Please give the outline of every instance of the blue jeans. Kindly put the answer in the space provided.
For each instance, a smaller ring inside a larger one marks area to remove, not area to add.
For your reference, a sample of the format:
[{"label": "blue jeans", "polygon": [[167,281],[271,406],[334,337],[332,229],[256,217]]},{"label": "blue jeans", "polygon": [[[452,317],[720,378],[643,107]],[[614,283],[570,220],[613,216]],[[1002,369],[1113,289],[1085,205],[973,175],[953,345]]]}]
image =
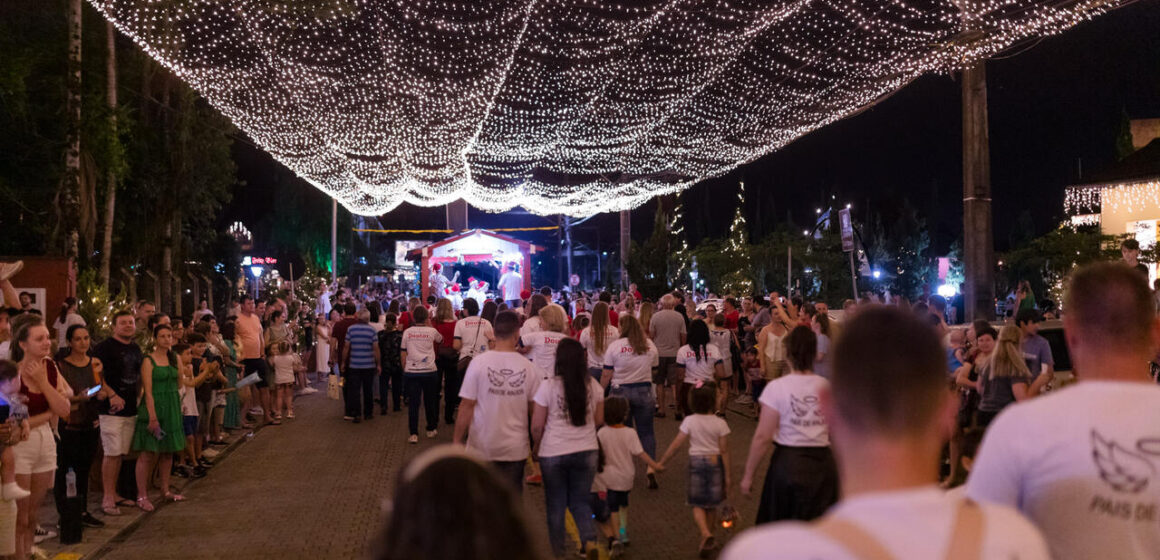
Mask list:
[{"label": "blue jeans", "polygon": [[555,557],[565,557],[565,510],[571,510],[582,544],[596,542],[596,531],[590,499],[591,487],[596,474],[598,459],[598,450],[592,450],[551,457],[541,457],[540,462],[544,487],[549,538]]},{"label": "blue jeans", "polygon": [[651,394],[651,383],[645,383],[622,385],[611,390],[611,395],[626,398],[629,403],[629,414],[626,425],[635,428],[643,448],[652,458],[656,459],[656,442],[653,423],[656,406],[655,397]]}]

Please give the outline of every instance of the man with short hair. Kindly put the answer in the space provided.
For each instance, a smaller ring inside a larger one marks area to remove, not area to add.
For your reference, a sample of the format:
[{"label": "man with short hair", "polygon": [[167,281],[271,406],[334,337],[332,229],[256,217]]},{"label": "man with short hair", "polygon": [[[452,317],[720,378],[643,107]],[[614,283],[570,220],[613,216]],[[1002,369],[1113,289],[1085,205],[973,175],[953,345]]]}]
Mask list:
[{"label": "man with short hair", "polygon": [[503,272],[498,282],[497,287],[504,302],[508,304],[509,308],[515,309],[521,305],[522,300],[520,296],[523,289],[523,279],[517,270],[517,265],[514,263],[506,263],[503,268]]},{"label": "man with short hair", "polygon": [[98,409],[99,427],[103,451],[102,470],[103,491],[102,510],[106,515],[120,515],[119,505],[133,506],[135,502],[117,495],[116,488],[123,458],[129,454],[136,425],[141,377],[141,367],[144,357],[141,349],[134,340],[138,328],[133,313],[123,310],[115,313],[112,320],[112,336],[98,344],[92,349],[92,356],[102,363],[101,378],[101,390],[93,397],[99,401]]},{"label": "man with short hair", "polygon": [[[350,301],[340,305],[336,305],[336,309],[341,309],[343,314],[342,318],[334,324],[331,333],[335,350],[331,354],[331,363],[338,366],[340,378],[346,378],[345,362],[343,358],[344,344],[348,329],[357,323],[356,312],[358,307]],[[354,405],[345,401],[349,393],[343,390],[344,404],[348,410],[343,419],[350,422],[355,419],[355,415],[349,413]]]},{"label": "man with short hair", "polygon": [[1150,379],[1147,363],[1154,355],[1160,332],[1160,323],[1151,308],[1151,297],[1143,275],[1125,263],[1098,263],[1073,272],[1064,297],[1064,335],[1079,384],[1050,395],[1009,406],[991,424],[969,479],[967,494],[974,499],[1017,507],[1042,530],[1056,560],[1103,558],[1130,559],[1156,558],[1160,544],[1160,389]]},{"label": "man with short hair", "polygon": [[[657,348],[659,359],[659,365],[653,377],[653,382],[656,387],[657,401],[656,417],[665,418],[666,397],[671,395],[673,404],[677,405],[677,388],[683,383],[683,377],[676,364],[678,350],[685,344],[687,335],[685,317],[674,309],[677,300],[671,294],[667,294],[660,299],[660,310],[653,315],[647,327],[651,338]],[[678,421],[683,420],[680,407],[676,407],[675,416]]]},{"label": "man with short hair", "polygon": [[756,293],[751,299],[753,304],[754,312],[750,320],[750,324],[745,327],[746,334],[745,335],[747,347],[756,347],[757,336],[765,326],[767,326],[772,320],[772,316],[769,308],[769,304],[764,297]]},{"label": "man with short hair", "polygon": [[[946,389],[944,353],[932,329],[909,313],[898,309],[882,308],[865,310],[850,321],[834,348],[830,388],[821,392],[817,403],[801,402],[803,415],[825,417],[840,474],[842,498],[823,518],[812,524],[793,521],[776,523],[747,531],[734,540],[721,556],[725,560],[744,560],[776,557],[780,560],[931,559],[954,558],[1039,560],[1048,558],[1046,545],[1036,528],[1010,508],[992,505],[979,505],[945,493],[937,485],[937,467],[945,436],[952,429],[957,402]],[[882,348],[906,348],[906,352],[883,352]]]},{"label": "man with short hair", "polygon": [[1122,261],[1127,265],[1135,270],[1147,278],[1149,274],[1147,266],[1137,261],[1140,253],[1140,247],[1139,242],[1135,239],[1130,238],[1124,240],[1121,244],[1121,251]]},{"label": "man with short hair", "polygon": [[344,387],[346,415],[352,417],[353,423],[360,423],[360,394],[362,405],[362,419],[369,420],[373,418],[373,408],[374,402],[373,389],[374,379],[382,370],[377,340],[377,333],[370,323],[370,311],[365,308],[357,312],[357,322],[349,327],[345,332],[342,354],[345,373]]},{"label": "man with short hair", "polygon": [[1049,342],[1043,337],[1038,334],[1039,324],[1043,319],[1039,311],[1034,309],[1023,309],[1016,314],[1015,320],[1016,326],[1021,330],[1021,349],[1023,356],[1033,380],[1028,389],[1028,396],[1031,397],[1039,394],[1054,377],[1054,361],[1052,352]]},{"label": "man with short hair", "polygon": [[455,443],[464,444],[493,464],[505,480],[509,481],[516,490],[522,492],[524,464],[531,451],[529,436],[529,421],[534,396],[529,389],[536,374],[532,363],[517,351],[519,339],[519,315],[512,311],[503,311],[497,315],[493,326],[494,346],[491,350],[475,356],[468,367],[459,394],[461,398],[453,439]]},{"label": "man with short hair", "polygon": [[256,372],[262,380],[256,385],[259,396],[259,402],[262,407],[263,417],[268,423],[274,421],[272,401],[269,386],[273,378],[265,359],[264,331],[260,315],[256,311],[256,306],[253,298],[247,294],[240,297],[240,313],[236,320],[235,332],[242,345],[242,354],[243,374],[248,375]]}]

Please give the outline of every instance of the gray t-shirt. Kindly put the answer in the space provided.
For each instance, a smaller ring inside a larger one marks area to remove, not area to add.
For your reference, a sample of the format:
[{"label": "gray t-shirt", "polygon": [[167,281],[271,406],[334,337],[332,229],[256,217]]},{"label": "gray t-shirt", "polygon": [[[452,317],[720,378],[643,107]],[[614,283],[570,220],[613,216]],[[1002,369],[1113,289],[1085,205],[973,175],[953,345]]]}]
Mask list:
[{"label": "gray t-shirt", "polygon": [[687,333],[685,321],[681,314],[673,310],[665,309],[654,314],[650,321],[649,329],[653,336],[653,341],[657,348],[659,357],[675,357],[682,344],[681,335]]},{"label": "gray t-shirt", "polygon": [[1021,375],[1014,375],[1002,377],[992,377],[992,362],[988,360],[977,367],[981,398],[978,410],[988,412],[998,412],[1016,400],[1011,386],[1016,383],[1025,383],[1030,385],[1031,380]]},{"label": "gray t-shirt", "polygon": [[1054,366],[1054,362],[1052,353],[1049,342],[1043,337],[1037,334],[1025,338],[1021,346],[1024,360],[1031,374],[1032,380],[1034,380],[1041,374],[1042,364]]}]

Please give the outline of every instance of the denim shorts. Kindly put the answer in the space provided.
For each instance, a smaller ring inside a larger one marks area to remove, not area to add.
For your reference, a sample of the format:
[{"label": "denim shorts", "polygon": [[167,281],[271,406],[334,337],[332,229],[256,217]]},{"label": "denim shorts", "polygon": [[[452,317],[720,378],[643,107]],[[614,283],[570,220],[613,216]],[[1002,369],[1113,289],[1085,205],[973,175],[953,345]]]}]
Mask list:
[{"label": "denim shorts", "polygon": [[183,432],[185,436],[194,436],[197,432],[199,421],[199,416],[195,415],[187,415],[183,417]]},{"label": "denim shorts", "polygon": [[712,456],[689,456],[689,474],[687,504],[694,507],[707,508],[715,508],[721,505],[725,498],[724,477],[724,469],[719,455]]}]

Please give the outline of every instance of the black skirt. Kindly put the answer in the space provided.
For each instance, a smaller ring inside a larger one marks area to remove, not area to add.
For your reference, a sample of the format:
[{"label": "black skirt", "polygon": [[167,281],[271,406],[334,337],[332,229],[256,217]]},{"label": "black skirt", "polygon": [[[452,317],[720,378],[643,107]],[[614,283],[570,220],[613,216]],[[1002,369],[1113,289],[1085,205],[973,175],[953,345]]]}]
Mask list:
[{"label": "black skirt", "polygon": [[767,472],[756,520],[757,524],[786,520],[811,521],[821,516],[839,499],[839,477],[830,447],[795,447],[776,445]]}]

